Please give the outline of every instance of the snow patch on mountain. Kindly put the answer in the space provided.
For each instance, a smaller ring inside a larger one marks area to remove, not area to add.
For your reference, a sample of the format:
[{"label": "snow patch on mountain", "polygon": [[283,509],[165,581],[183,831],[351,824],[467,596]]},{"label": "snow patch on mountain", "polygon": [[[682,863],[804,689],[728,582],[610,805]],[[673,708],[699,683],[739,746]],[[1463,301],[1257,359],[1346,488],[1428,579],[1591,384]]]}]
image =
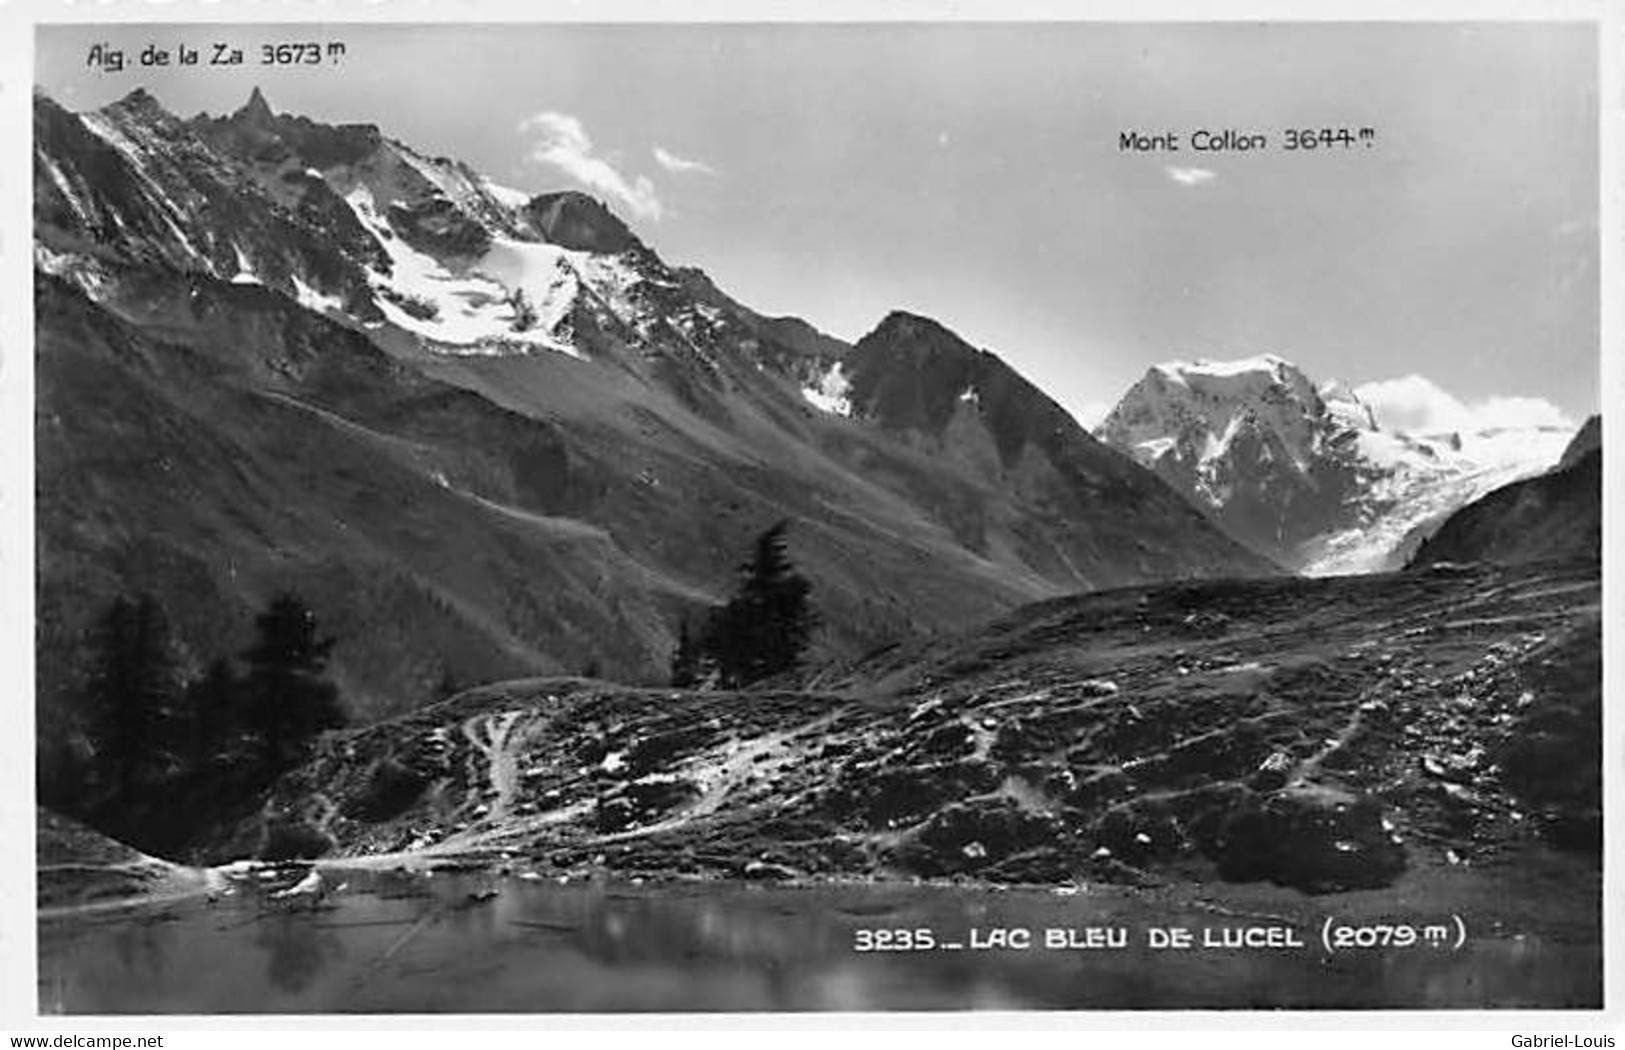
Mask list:
[{"label": "snow patch on mountain", "polygon": [[822,412],[843,417],[850,417],[852,409],[850,399],[851,382],[843,371],[842,363],[837,361],[820,377],[815,385],[803,387],[801,392],[804,399]]},{"label": "snow patch on mountain", "polygon": [[517,316],[525,310],[511,307],[509,326],[521,331],[530,326],[548,333],[565,320],[581,289],[580,277],[567,251],[545,243],[516,241],[504,238],[494,238],[490,249],[476,266],[476,272],[495,279],[502,287],[517,292],[515,302],[535,315],[532,319]]},{"label": "snow patch on mountain", "polygon": [[531,195],[510,187],[496,183],[488,178],[481,178],[480,183],[482,189],[497,202],[507,207],[517,210],[529,203]]},{"label": "snow patch on mountain", "polygon": [[143,168],[144,150],[134,140],[130,138],[102,111],[89,111],[78,115],[80,122],[91,132],[123,155],[139,172]]},{"label": "snow patch on mountain", "polygon": [[432,256],[407,245],[379,212],[369,186],[359,182],[345,197],[361,224],[372,233],[389,258],[390,272],[371,271],[370,278],[380,310],[390,322],[453,352],[483,354],[510,352],[515,346],[544,348],[580,358],[580,351],[554,333],[576,301],[581,281],[568,252],[548,244],[494,237],[485,256],[461,273]]},{"label": "snow patch on mountain", "polygon": [[602,306],[624,322],[630,323],[641,335],[647,336],[654,317],[654,313],[638,304],[637,293],[640,286],[673,287],[646,274],[620,256],[596,254],[582,251],[568,251],[567,257],[572,267],[581,277],[585,287]]},{"label": "snow patch on mountain", "polygon": [[1199,358],[1192,361],[1175,361],[1156,366],[1158,370],[1184,385],[1211,387],[1214,381],[1239,379],[1250,385],[1262,379],[1271,380],[1277,378],[1286,370],[1295,370],[1291,363],[1274,354],[1263,354],[1227,361]]},{"label": "snow patch on mountain", "polygon": [[295,273],[291,278],[295,291],[297,301],[306,308],[319,313],[343,316],[343,302],[336,297],[324,294],[308,285]]},{"label": "snow patch on mountain", "polygon": [[41,151],[36,150],[36,162],[44,167],[48,176],[80,222],[90,223],[93,214],[86,202],[76,193],[75,189],[56,162]]},{"label": "snow patch on mountain", "polygon": [[232,247],[235,255],[237,271],[231,278],[231,282],[237,284],[247,284],[262,285],[263,283],[253,270],[249,260],[245,256],[240,246],[234,243]]},{"label": "snow patch on mountain", "polygon": [[36,240],[34,246],[34,265],[40,271],[62,279],[75,286],[93,300],[100,300],[105,294],[111,281],[102,264],[95,258],[57,251]]}]

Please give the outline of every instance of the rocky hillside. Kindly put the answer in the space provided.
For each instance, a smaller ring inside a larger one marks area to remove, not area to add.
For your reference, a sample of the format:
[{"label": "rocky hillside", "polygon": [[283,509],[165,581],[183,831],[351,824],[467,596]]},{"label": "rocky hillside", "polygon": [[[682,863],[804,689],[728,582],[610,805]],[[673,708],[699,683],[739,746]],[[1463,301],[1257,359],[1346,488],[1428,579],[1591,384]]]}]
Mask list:
[{"label": "rocky hillside", "polygon": [[1599,445],[1573,456],[1565,455],[1566,466],[1494,491],[1457,511],[1419,547],[1410,565],[1424,567],[1440,563],[1491,562],[1502,564],[1569,559],[1602,559],[1602,452]]},{"label": "rocky hillside", "polygon": [[[730,299],[699,270],[671,266],[601,203],[576,192],[521,193],[362,124],[331,126],[276,112],[258,91],[230,116],[180,119],[140,90],[100,111],[73,114],[40,94],[34,101],[38,357],[39,595],[43,696],[65,688],[87,625],[118,591],[152,591],[170,610],[193,662],[242,649],[254,609],[284,587],[301,591],[338,641],[333,670],[364,718],[413,708],[447,675],[465,682],[596,668],[620,680],[662,681],[680,620],[725,597],[752,537],[777,520],[792,518],[791,555],[814,585],[824,655],[844,656],[916,632],[958,628],[1040,597],[1158,579],[1269,574],[1276,567],[1222,534],[1151,475],[1093,439],[999,361],[922,319],[889,319],[855,349],[794,318],[763,316]],[[945,401],[935,361],[942,353],[965,363]]]},{"label": "rocky hillside", "polygon": [[1487,492],[1553,465],[1570,434],[1550,427],[1468,433],[1412,434],[1385,428],[1375,411],[1344,384],[1333,380],[1318,387],[1299,368],[1274,354],[1234,361],[1175,362],[1154,367],[1128,391],[1098,429],[1099,436],[1152,469],[1207,512],[1233,536],[1291,568],[1316,575],[1399,569],[1422,536],[1455,510]]},{"label": "rocky hillside", "polygon": [[623,873],[756,878],[959,877],[1006,882],[1264,880],[1318,892],[1387,885],[1425,868],[1501,864],[1555,846],[1590,864],[1599,858],[1600,591],[1593,566],[1531,570],[1491,568],[1331,579],[1184,584],[1113,591],[1040,603],[969,635],[885,651],[825,677],[822,691],[746,694],[637,690],[578,679],[523,680],[474,690],[409,716],[327,738],[314,762],[284,778],[258,814],[210,838],[214,857],[323,855],[372,865],[495,864],[523,874],[572,876],[606,868]]}]

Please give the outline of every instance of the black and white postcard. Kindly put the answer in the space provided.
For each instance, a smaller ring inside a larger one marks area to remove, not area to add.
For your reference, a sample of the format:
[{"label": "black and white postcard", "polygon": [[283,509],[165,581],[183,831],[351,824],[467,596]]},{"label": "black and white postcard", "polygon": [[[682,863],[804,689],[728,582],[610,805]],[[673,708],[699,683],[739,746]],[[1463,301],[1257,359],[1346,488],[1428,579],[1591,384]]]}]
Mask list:
[{"label": "black and white postcard", "polygon": [[23,408],[7,550],[25,599],[7,637],[32,675],[11,694],[22,866],[35,1024],[95,1016],[1292,1010],[1305,1012],[1603,1011],[1605,933],[1604,725],[1603,436],[1609,308],[1617,47],[1600,4],[1537,16],[1287,20],[1222,10],[1146,21],[1051,11],[711,12],[389,7],[37,6],[18,24],[32,72],[6,83],[18,157],[6,311],[32,350],[5,358]]}]

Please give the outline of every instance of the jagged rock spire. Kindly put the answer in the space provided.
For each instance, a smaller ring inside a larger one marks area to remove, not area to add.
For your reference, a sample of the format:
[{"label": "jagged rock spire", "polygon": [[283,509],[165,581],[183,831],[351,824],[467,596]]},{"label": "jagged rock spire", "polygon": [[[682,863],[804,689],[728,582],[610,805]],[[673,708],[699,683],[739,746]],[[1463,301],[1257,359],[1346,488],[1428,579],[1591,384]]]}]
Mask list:
[{"label": "jagged rock spire", "polygon": [[266,123],[274,119],[274,113],[257,84],[252,90],[250,97],[236,115],[248,121],[255,123]]}]

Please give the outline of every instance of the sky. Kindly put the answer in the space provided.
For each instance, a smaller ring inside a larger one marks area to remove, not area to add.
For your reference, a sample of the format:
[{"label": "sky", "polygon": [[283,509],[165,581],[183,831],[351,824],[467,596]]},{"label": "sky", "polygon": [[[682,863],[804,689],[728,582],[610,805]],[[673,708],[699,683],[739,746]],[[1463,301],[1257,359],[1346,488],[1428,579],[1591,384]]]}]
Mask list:
[{"label": "sky", "polygon": [[[703,267],[727,293],[761,313],[797,315],[842,338],[858,339],[895,308],[928,315],[1008,361],[1089,425],[1155,362],[1278,353],[1319,381],[1337,378],[1357,387],[1392,425],[1442,429],[1479,422],[1576,422],[1599,407],[1597,60],[1593,29],[1580,24],[898,24],[305,26],[293,38],[345,43],[338,62],[279,69],[256,64],[259,43],[290,38],[287,29],[228,26],[42,27],[35,82],[69,109],[96,108],[142,85],[180,115],[234,111],[258,84],[274,109],[330,122],[367,122],[427,153],[457,156],[499,182],[530,192],[579,187],[603,199],[671,264]],[[245,66],[143,69],[133,60],[146,45],[190,44],[209,56],[216,40],[245,50]],[[1352,149],[1283,150],[1286,128],[1372,128]],[[1265,134],[1264,149],[1196,151],[1194,131]],[[1176,134],[1179,152],[1122,150],[1123,132]],[[122,73],[86,66],[96,41],[128,52]]]}]

